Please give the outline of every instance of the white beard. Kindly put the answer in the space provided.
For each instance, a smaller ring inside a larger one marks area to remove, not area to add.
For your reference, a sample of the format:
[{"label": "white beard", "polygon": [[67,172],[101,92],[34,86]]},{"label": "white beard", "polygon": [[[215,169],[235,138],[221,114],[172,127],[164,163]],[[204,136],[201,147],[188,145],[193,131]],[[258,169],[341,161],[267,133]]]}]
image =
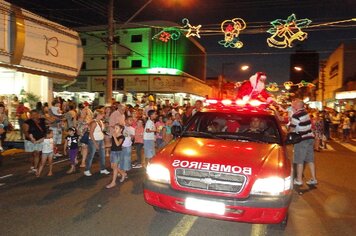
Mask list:
[{"label": "white beard", "polygon": [[261,92],[262,91],[265,89],[265,84],[263,82],[259,82],[256,87],[253,88],[253,91]]}]

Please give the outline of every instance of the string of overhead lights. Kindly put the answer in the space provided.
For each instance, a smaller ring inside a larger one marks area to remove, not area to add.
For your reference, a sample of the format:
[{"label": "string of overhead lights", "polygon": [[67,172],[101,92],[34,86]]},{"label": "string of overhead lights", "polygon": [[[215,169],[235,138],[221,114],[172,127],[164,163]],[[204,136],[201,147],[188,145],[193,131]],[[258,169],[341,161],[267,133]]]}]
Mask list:
[{"label": "string of overhead lights", "polygon": [[[225,37],[217,43],[227,48],[243,48],[243,43],[239,37],[241,32],[247,28],[246,22],[240,18],[234,18],[230,20],[224,20],[220,25],[220,31],[216,30],[203,30],[201,25],[194,26],[190,24],[188,19],[184,18],[181,23],[185,24],[181,27],[164,27],[156,34],[151,39],[156,39],[166,43],[172,40],[178,40],[183,33],[187,37],[201,37],[202,33],[220,33]],[[272,27],[265,31],[273,36],[267,37],[267,43],[269,47],[282,48],[292,48],[295,41],[303,41],[307,39],[308,33],[302,30],[304,29],[329,26],[356,21],[356,18],[338,21],[328,22],[311,25],[312,21],[306,18],[298,20],[295,14],[291,14],[287,19],[277,19],[271,22]]]}]

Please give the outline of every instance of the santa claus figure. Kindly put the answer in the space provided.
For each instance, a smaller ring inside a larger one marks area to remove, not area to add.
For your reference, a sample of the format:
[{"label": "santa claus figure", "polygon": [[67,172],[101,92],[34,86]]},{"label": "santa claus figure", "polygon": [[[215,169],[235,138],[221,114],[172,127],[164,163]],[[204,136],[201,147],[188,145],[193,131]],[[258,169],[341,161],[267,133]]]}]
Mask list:
[{"label": "santa claus figure", "polygon": [[251,99],[255,99],[259,100],[263,102],[267,102],[269,103],[273,101],[273,99],[271,95],[266,91],[265,86],[265,82],[267,78],[265,73],[261,72],[257,72],[257,73],[250,77],[248,81],[244,81],[240,87],[237,94],[237,99],[242,99],[246,101]]}]

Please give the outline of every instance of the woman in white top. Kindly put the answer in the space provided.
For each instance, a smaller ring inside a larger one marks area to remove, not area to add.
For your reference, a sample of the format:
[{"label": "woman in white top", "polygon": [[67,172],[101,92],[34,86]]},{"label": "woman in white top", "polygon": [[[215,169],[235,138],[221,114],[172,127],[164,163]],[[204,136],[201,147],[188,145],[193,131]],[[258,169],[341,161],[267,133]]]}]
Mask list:
[{"label": "woman in white top", "polygon": [[105,157],[104,134],[103,132],[104,128],[104,124],[102,120],[103,119],[105,115],[104,110],[100,109],[97,109],[94,113],[93,119],[89,125],[89,141],[88,145],[89,151],[88,156],[86,162],[86,170],[84,171],[84,175],[86,176],[90,176],[92,175],[90,171],[93,159],[96,151],[98,151],[100,158],[100,174],[105,174],[107,175],[111,173],[105,168]]}]

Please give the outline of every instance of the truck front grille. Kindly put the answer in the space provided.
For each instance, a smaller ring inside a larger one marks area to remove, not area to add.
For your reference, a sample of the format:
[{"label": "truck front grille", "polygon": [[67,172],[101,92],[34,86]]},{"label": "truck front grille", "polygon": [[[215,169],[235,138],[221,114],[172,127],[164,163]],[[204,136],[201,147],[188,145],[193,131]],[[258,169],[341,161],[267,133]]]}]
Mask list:
[{"label": "truck front grille", "polygon": [[239,193],[242,189],[246,181],[246,177],[243,175],[222,172],[208,171],[191,169],[177,168],[175,171],[176,180],[179,185],[183,187],[194,189],[200,189],[202,190],[213,191],[231,193]]}]

